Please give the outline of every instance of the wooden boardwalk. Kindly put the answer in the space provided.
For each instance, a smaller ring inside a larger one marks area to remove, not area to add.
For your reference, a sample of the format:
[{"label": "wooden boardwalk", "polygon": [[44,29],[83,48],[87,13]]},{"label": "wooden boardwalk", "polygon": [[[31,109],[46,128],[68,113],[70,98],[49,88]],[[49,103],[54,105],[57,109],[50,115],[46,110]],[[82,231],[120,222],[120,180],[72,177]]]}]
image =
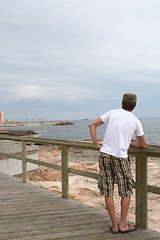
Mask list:
[{"label": "wooden boardwalk", "polygon": [[0,173],[0,240],[6,240],[10,239],[15,240],[38,240],[61,239],[90,240],[101,239],[141,239],[139,240],[148,239],[160,239],[160,233],[150,229],[146,230],[142,229],[138,229],[134,232],[127,234],[111,234],[108,228],[109,220],[105,211],[103,213],[96,209],[79,203],[74,200],[67,200],[62,198],[58,195],[41,188],[28,183],[28,184],[21,183],[18,179],[9,176],[2,173]]}]

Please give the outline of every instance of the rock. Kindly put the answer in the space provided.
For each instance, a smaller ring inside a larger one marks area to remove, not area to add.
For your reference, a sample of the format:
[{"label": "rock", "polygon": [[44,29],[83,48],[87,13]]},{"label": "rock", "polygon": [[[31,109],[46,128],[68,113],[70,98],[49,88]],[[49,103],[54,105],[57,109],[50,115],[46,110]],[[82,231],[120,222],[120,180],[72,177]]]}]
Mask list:
[{"label": "rock", "polygon": [[15,136],[13,135],[19,136],[23,136],[37,134],[37,133],[32,130],[15,130],[5,129],[1,129],[0,132],[0,134],[10,135]]},{"label": "rock", "polygon": [[56,122],[51,125],[55,125],[60,126],[63,125],[73,125],[74,123],[67,121],[59,121],[61,122]]}]

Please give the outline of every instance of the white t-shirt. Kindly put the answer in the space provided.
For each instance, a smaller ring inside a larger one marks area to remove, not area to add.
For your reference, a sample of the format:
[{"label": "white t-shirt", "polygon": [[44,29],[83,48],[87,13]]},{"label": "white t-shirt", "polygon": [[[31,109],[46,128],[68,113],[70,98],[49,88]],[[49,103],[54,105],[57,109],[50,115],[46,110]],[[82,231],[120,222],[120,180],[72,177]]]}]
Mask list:
[{"label": "white t-shirt", "polygon": [[103,144],[100,150],[102,152],[107,153],[111,155],[123,158],[125,158],[128,156],[127,151],[128,149],[134,133],[137,135],[135,136],[140,136],[144,135],[143,129],[141,124],[139,120],[132,112],[124,110],[125,109],[116,109],[118,110],[113,110],[106,113],[101,116],[100,117],[104,123],[107,123],[107,125],[103,141]]}]

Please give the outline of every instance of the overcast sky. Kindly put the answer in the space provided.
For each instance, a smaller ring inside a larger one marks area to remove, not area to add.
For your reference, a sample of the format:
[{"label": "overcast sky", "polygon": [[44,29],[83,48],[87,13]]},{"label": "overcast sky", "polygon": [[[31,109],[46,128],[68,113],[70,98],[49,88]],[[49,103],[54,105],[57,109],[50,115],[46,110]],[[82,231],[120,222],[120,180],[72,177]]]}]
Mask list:
[{"label": "overcast sky", "polygon": [[134,112],[139,118],[146,117],[160,117],[160,13],[160,0],[0,0],[0,111],[4,112],[5,119],[19,120],[44,118],[42,120],[69,120],[85,118],[92,119],[109,110],[121,107],[121,101],[123,93],[130,92],[137,94],[138,98],[137,106]]}]

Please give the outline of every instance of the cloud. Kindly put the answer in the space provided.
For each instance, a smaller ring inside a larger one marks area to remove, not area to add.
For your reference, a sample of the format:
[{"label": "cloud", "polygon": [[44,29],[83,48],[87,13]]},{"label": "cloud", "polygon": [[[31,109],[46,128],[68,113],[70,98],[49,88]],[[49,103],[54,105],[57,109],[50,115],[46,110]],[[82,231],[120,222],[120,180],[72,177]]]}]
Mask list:
[{"label": "cloud", "polygon": [[97,99],[100,95],[97,91],[86,88],[82,86],[78,86],[66,85],[63,84],[62,86],[58,85],[53,87],[48,87],[32,85],[24,85],[13,87],[12,87],[8,89],[9,95],[12,94],[15,101],[25,101],[23,100],[30,101],[46,101],[50,100],[53,101],[57,101],[67,103],[82,101],[87,100],[89,101],[93,99]]},{"label": "cloud", "polygon": [[[8,113],[13,108],[12,104],[16,104],[20,109],[20,102],[34,112],[32,108],[32,104],[43,108],[42,100],[47,105],[49,101],[61,109],[61,115],[68,110],[69,116],[73,108],[76,113],[75,105],[77,105],[80,112],[89,110],[110,108],[117,106],[122,94],[127,91],[134,92],[138,94],[142,94],[145,100],[149,94],[152,102],[160,95],[156,90],[160,82],[159,78],[160,72],[160,47],[159,43],[160,31],[159,1],[134,0],[128,1],[122,0],[102,1],[92,0],[66,0],[62,1],[56,0],[39,1],[35,0],[8,0],[0,2],[0,50],[1,54],[0,63],[0,76],[1,86],[0,93],[3,99],[1,100],[0,107],[2,108],[8,104]],[[147,108],[143,107],[142,114],[146,115]],[[157,115],[158,105],[155,111],[155,115]],[[154,93],[150,95],[150,90]]]}]

